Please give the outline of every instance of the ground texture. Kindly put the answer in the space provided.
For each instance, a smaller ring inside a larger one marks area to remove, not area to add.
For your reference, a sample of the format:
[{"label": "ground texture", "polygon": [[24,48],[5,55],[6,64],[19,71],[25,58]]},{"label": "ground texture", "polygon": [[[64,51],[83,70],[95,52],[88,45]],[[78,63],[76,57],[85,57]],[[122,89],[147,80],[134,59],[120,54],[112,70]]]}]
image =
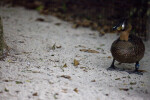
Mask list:
[{"label": "ground texture", "polygon": [[[112,57],[110,52],[110,48],[111,44],[118,36],[114,34],[107,34],[103,36],[99,36],[97,31],[93,31],[87,28],[80,27],[76,29],[72,28],[72,24],[60,20],[56,18],[51,16],[47,16],[39,15],[36,11],[26,10],[22,8],[12,8],[0,7],[0,16],[2,16],[4,26],[5,38],[6,42],[10,49],[10,53],[8,57],[3,60],[5,61],[0,61],[0,100],[150,100],[150,61],[149,63],[150,56],[148,44],[149,43],[145,43],[146,47],[145,57],[141,60],[140,65],[141,65],[140,69],[144,71],[144,75],[129,74],[124,71],[107,71],[107,69],[110,65],[112,61]],[[134,70],[134,64],[121,64],[115,63],[120,68],[124,68],[127,70]]]}]

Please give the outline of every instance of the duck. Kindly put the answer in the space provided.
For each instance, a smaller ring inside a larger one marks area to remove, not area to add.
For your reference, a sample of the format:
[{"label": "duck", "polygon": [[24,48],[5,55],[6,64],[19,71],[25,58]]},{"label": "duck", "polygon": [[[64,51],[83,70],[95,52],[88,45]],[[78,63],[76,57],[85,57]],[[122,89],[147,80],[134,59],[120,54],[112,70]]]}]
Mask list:
[{"label": "duck", "polygon": [[121,63],[135,63],[135,69],[134,71],[130,71],[129,74],[133,73],[141,75],[143,75],[143,73],[139,71],[139,67],[140,67],[139,61],[144,57],[145,47],[145,46],[141,38],[133,34],[130,34],[132,29],[132,25],[126,21],[128,20],[126,19],[124,19],[120,21],[117,25],[113,27],[113,30],[117,31],[120,35],[118,39],[113,42],[111,46],[111,49],[110,49],[113,59],[111,66],[107,69],[110,70],[114,70],[118,68],[114,65],[115,61],[117,61]]}]

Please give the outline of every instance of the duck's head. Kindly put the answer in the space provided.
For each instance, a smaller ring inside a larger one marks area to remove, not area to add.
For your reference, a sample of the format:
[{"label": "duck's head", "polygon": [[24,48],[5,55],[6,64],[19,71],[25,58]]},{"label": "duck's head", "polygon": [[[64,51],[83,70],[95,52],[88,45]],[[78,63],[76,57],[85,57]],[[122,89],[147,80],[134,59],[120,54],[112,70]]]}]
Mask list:
[{"label": "duck's head", "polygon": [[126,27],[127,21],[128,20],[124,19],[120,21],[117,25],[113,27],[113,30],[122,31],[124,31]]}]

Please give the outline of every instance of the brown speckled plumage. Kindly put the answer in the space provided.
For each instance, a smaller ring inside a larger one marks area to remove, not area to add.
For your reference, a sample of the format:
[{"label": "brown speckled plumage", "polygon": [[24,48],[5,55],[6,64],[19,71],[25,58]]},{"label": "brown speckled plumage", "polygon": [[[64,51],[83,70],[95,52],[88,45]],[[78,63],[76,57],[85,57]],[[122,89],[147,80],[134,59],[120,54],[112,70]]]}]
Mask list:
[{"label": "brown speckled plumage", "polygon": [[132,72],[128,72],[131,73],[136,73],[140,75],[142,75],[144,74],[138,71],[140,65],[139,62],[143,57],[144,56],[145,48],[144,44],[140,38],[134,35],[130,34],[131,28],[132,30],[132,26],[131,24],[127,24],[127,22],[125,18],[123,21],[114,27],[113,28],[113,29],[118,31],[120,33],[120,37],[112,43],[111,49],[112,57],[113,55],[113,60],[111,65],[108,69],[108,70],[112,70],[116,69],[116,66],[114,65],[115,61],[117,61],[121,63],[135,63],[135,70]]},{"label": "brown speckled plumage", "polygon": [[119,39],[118,39],[115,41],[113,43],[111,47],[111,51],[112,55],[116,61],[117,60],[118,62],[125,63],[134,63],[141,60],[142,59],[144,55],[145,47],[141,39],[138,37],[134,35],[129,35],[129,37],[128,41],[123,41]]}]

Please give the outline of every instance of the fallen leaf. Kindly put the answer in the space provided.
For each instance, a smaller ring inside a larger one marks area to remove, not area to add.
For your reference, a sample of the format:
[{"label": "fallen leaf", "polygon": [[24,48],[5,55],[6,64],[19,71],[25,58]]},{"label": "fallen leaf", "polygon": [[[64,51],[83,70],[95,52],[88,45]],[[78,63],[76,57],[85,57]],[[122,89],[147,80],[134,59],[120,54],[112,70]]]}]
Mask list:
[{"label": "fallen leaf", "polygon": [[61,48],[61,46],[56,46],[56,48]]},{"label": "fallen leaf", "polygon": [[72,28],[78,28],[80,26],[78,24],[74,24],[73,23]]},{"label": "fallen leaf", "polygon": [[24,43],[24,41],[17,41],[20,43]]},{"label": "fallen leaf", "polygon": [[130,82],[130,85],[136,85],[136,82]]},{"label": "fallen leaf", "polygon": [[78,66],[79,65],[79,61],[75,59],[74,60],[74,66]]},{"label": "fallen leaf", "polygon": [[32,73],[40,73],[40,71],[32,71]]},{"label": "fallen leaf", "polygon": [[145,86],[144,82],[143,84],[142,82],[141,86]]},{"label": "fallen leaf", "polygon": [[89,49],[80,49],[80,51],[91,53],[100,53],[98,51]]},{"label": "fallen leaf", "polygon": [[17,85],[18,84],[24,84],[20,81],[15,81]]},{"label": "fallen leaf", "polygon": [[54,95],[54,99],[58,99],[58,97],[56,97],[60,94],[56,93]]},{"label": "fallen leaf", "polygon": [[4,90],[5,92],[9,92],[9,91],[6,87]]},{"label": "fallen leaf", "polygon": [[106,57],[109,58],[111,58],[111,56]]},{"label": "fallen leaf", "polygon": [[9,59],[7,62],[12,63],[13,61]]},{"label": "fallen leaf", "polygon": [[126,88],[118,88],[121,90],[128,91],[130,89]]},{"label": "fallen leaf", "polygon": [[76,88],[73,90],[77,93],[78,93],[78,89]]},{"label": "fallen leaf", "polygon": [[6,82],[8,82],[13,80],[2,80]]},{"label": "fallen leaf", "polygon": [[36,21],[44,22],[45,20],[42,18],[37,18]]},{"label": "fallen leaf", "polygon": [[55,23],[55,25],[59,25],[58,26],[62,24],[60,23]]},{"label": "fallen leaf", "polygon": [[86,69],[86,67],[80,67],[80,69]]},{"label": "fallen leaf", "polygon": [[91,21],[86,19],[84,19],[82,23],[82,26],[87,27],[89,27],[91,25]]},{"label": "fallen leaf", "polygon": [[67,66],[66,62],[63,66],[65,69]]},{"label": "fallen leaf", "polygon": [[56,45],[55,44],[52,46],[52,50],[55,50],[56,49]]},{"label": "fallen leaf", "polygon": [[36,93],[31,94],[34,96],[38,96],[38,95],[37,91]]},{"label": "fallen leaf", "polygon": [[49,84],[54,84],[54,82],[49,81]]},{"label": "fallen leaf", "polygon": [[116,78],[115,80],[120,80],[120,78]]},{"label": "fallen leaf", "polygon": [[88,72],[88,70],[87,69],[83,69],[84,72]]},{"label": "fallen leaf", "polygon": [[96,82],[96,80],[91,80],[91,82]]},{"label": "fallen leaf", "polygon": [[61,77],[71,80],[71,77],[68,75],[62,75],[59,77]]},{"label": "fallen leaf", "polygon": [[97,47],[99,48],[95,48],[98,50],[103,49],[101,48]]}]

